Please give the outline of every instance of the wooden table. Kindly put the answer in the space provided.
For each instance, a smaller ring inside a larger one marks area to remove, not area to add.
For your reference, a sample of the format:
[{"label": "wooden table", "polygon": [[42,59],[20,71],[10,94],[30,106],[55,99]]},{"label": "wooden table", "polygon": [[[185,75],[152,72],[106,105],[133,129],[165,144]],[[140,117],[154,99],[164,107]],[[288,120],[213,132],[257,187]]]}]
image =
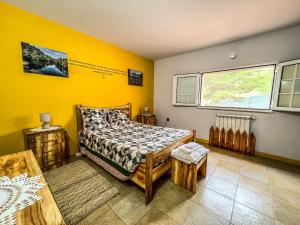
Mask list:
[{"label": "wooden table", "polygon": [[[61,225],[65,224],[62,216],[59,210],[48,186],[46,185],[40,190],[36,193],[43,198],[32,205],[16,213],[17,224],[18,225],[24,224],[25,225]],[[5,176],[12,177],[27,173],[29,177],[33,176],[42,175],[38,182],[46,183],[39,166],[31,150],[27,151],[23,151],[18,153],[6,155],[0,157],[0,176]]]}]

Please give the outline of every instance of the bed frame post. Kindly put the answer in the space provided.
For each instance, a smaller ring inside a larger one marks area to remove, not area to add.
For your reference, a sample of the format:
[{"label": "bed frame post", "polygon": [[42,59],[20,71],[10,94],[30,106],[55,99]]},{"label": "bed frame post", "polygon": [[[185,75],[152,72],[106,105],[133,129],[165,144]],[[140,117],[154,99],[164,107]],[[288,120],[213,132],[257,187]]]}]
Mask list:
[{"label": "bed frame post", "polygon": [[146,163],[145,180],[145,204],[147,205],[152,201],[153,195],[152,184],[153,186],[153,152],[148,152],[146,155]]},{"label": "bed frame post", "polygon": [[195,142],[196,142],[196,130],[193,130],[193,136],[192,141]]},{"label": "bed frame post", "polygon": [[77,139],[78,143],[78,152],[80,152],[80,133],[82,129],[83,123],[82,125],[82,120],[80,108],[83,106],[79,104],[78,104],[76,106],[76,110],[77,126],[77,137],[78,141]]}]

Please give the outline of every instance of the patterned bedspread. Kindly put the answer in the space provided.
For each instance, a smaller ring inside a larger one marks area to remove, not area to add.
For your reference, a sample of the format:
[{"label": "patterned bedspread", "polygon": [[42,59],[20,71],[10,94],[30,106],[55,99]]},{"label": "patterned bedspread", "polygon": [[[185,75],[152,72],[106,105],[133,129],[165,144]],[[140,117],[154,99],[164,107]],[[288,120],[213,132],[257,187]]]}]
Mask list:
[{"label": "patterned bedspread", "polygon": [[149,151],[157,152],[163,149],[169,145],[190,134],[191,134],[191,131],[178,129],[146,125],[134,122],[131,122],[123,127],[115,129],[111,128],[107,128],[99,130],[86,129],[81,132],[80,144],[86,147],[90,152],[104,160],[126,176],[130,176],[139,164],[145,162],[145,154]]}]

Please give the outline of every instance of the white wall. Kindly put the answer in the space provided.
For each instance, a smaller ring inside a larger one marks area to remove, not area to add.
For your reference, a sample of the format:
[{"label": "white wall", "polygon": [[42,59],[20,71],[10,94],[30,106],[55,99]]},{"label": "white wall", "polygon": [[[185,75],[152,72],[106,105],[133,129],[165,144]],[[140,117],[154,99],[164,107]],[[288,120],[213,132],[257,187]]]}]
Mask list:
[{"label": "white wall", "polygon": [[[230,113],[227,111],[200,109],[193,107],[176,107],[172,106],[172,76],[176,74],[224,69],[257,64],[282,61],[293,59],[300,58],[300,25],[290,28],[242,40],[195,51],[155,61],[154,96],[154,109],[157,116],[159,125],[164,125],[167,117],[171,118],[167,126],[189,129],[197,129],[197,138],[208,139],[209,127],[215,123],[215,113]],[[270,113],[250,113],[257,117],[252,127],[257,139],[256,150],[288,158],[300,160],[300,114],[294,114],[275,112]],[[230,60],[228,56],[231,51],[237,52],[238,56],[236,60]]]}]

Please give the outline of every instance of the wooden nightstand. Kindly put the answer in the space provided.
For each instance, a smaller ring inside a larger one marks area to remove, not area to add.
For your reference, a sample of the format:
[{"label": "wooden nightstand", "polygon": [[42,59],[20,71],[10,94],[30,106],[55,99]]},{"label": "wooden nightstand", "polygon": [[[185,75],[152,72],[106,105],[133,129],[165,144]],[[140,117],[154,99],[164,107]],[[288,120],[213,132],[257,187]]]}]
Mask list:
[{"label": "wooden nightstand", "polygon": [[137,122],[149,125],[156,126],[157,124],[157,120],[155,115],[151,115],[151,114],[148,115],[142,114],[138,115],[137,116]]},{"label": "wooden nightstand", "polygon": [[56,129],[49,129],[45,130],[37,128],[29,129],[24,129],[23,131],[24,137],[25,149],[32,150],[35,156],[42,171],[50,170],[61,166],[67,162],[69,158],[69,152],[68,137],[66,132],[61,126],[56,126]]}]

